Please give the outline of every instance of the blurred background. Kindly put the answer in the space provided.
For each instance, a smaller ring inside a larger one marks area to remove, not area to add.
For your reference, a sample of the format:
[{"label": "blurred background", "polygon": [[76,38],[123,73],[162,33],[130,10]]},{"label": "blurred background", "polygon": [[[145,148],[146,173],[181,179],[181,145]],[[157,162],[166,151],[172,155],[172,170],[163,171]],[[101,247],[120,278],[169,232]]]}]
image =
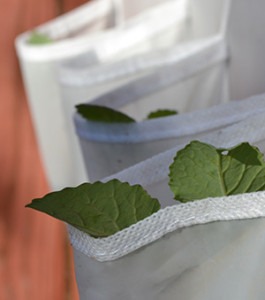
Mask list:
[{"label": "blurred background", "polygon": [[33,130],[14,46],[14,40],[19,34],[45,22],[86,2],[86,0],[1,0],[0,20],[1,28],[0,40],[1,54],[0,77],[1,87],[0,92],[2,106],[0,110],[1,127],[0,132],[1,144],[0,167],[1,172],[0,191],[0,300],[25,300],[36,299],[40,300],[78,299],[76,286],[74,279],[70,248],[66,236],[64,225],[60,222],[24,207],[33,198],[41,196],[48,192],[48,186],[44,174],[39,155]]}]

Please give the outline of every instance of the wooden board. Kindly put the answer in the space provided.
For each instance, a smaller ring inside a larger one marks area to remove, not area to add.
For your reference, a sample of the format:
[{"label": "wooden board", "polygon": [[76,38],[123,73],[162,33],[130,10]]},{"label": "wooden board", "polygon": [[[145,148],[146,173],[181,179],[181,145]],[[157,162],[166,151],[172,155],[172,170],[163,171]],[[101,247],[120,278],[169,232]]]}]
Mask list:
[{"label": "wooden board", "polygon": [[24,208],[25,204],[33,198],[41,196],[48,192],[48,188],[38,152],[17,60],[14,47],[14,40],[17,35],[49,20],[60,14],[86,2],[85,0],[2,0],[0,12],[0,40],[1,54],[0,77],[1,86],[0,91],[1,101],[0,118],[1,122],[0,133],[0,238],[0,300],[78,300],[77,288],[74,279],[71,249],[68,243],[65,229],[62,223],[40,213]]}]

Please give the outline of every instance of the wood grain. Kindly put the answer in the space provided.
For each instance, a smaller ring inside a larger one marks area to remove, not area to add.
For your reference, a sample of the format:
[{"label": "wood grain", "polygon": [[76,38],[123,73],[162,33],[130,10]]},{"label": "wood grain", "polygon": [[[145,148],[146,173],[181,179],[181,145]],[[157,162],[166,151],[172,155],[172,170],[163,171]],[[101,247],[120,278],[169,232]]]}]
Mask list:
[{"label": "wood grain", "polygon": [[58,221],[24,207],[33,198],[41,196],[48,192],[48,188],[41,163],[32,126],[27,103],[16,56],[14,48],[14,40],[17,35],[47,21],[62,13],[70,10],[86,2],[85,0],[2,0],[0,12],[0,40],[1,54],[0,77],[1,87],[0,91],[1,101],[0,118],[1,122],[0,133],[1,146],[0,151],[0,246],[0,300],[78,300],[77,290],[74,278],[72,257],[64,225]]}]

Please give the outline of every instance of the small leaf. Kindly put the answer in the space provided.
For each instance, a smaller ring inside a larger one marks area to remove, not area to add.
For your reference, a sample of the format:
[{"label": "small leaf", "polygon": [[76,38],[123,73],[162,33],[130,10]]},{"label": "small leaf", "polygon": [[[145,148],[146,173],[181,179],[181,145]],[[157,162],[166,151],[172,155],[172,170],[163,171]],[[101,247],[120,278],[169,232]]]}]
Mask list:
[{"label": "small leaf", "polygon": [[102,106],[87,104],[81,104],[76,106],[78,112],[81,116],[90,121],[104,122],[107,123],[130,123],[135,122],[135,120],[125,114],[110,108]]},{"label": "small leaf", "polygon": [[184,202],[211,197],[216,197],[265,190],[265,164],[262,153],[257,148],[252,146],[248,143],[243,143],[229,149],[218,149],[208,144],[202,143],[198,141],[194,141],[178,152],[173,163],[170,167],[170,180],[169,184],[177,200]]},{"label": "small leaf", "polygon": [[123,183],[115,179],[105,183],[98,182],[94,183],[85,183],[75,188],[66,188],[58,192],[53,192],[40,199],[33,200],[32,203],[26,206],[46,213],[56,218],[66,222],[95,237],[105,237],[113,234],[149,216],[158,210],[160,207],[158,200],[150,197],[144,189],[139,185],[130,186],[128,183]]},{"label": "small leaf", "polygon": [[163,117],[167,117],[169,116],[178,114],[178,112],[174,110],[162,109],[155,111],[148,114],[147,119],[151,119]]},{"label": "small leaf", "polygon": [[38,45],[49,44],[53,42],[51,38],[47,35],[33,31],[31,34],[31,35],[28,40],[28,43],[34,45]]}]

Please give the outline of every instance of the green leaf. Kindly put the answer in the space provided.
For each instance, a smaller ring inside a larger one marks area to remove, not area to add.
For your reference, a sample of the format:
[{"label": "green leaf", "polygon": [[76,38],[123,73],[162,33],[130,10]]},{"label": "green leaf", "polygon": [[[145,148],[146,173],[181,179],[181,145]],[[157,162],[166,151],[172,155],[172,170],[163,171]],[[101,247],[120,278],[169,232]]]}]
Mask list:
[{"label": "green leaf", "polygon": [[265,190],[265,164],[262,153],[257,148],[252,146],[248,143],[243,143],[229,149],[218,149],[208,144],[202,143],[198,141],[194,141],[178,152],[170,168],[170,180],[169,185],[175,196],[175,199],[185,202],[210,197],[216,197]]},{"label": "green leaf", "polygon": [[147,217],[159,210],[160,206],[158,200],[150,197],[144,189],[139,185],[130,186],[128,183],[123,183],[115,179],[105,183],[98,182],[94,183],[85,183],[75,188],[66,188],[58,192],[53,192],[40,199],[33,200],[32,203],[26,206],[46,213],[56,218],[66,222],[95,237],[104,237],[109,236]]},{"label": "green leaf", "polygon": [[178,114],[178,112],[174,110],[164,109],[159,109],[159,110],[152,112],[148,114],[147,119],[152,119],[156,118],[165,117]]},{"label": "green leaf", "polygon": [[53,40],[47,35],[33,31],[31,34],[31,35],[28,40],[28,43],[34,45],[38,45],[49,44],[53,42]]},{"label": "green leaf", "polygon": [[125,114],[110,108],[102,106],[87,104],[81,104],[76,106],[77,110],[77,111],[81,116],[90,121],[104,122],[107,123],[130,123],[135,122],[135,120]]}]

